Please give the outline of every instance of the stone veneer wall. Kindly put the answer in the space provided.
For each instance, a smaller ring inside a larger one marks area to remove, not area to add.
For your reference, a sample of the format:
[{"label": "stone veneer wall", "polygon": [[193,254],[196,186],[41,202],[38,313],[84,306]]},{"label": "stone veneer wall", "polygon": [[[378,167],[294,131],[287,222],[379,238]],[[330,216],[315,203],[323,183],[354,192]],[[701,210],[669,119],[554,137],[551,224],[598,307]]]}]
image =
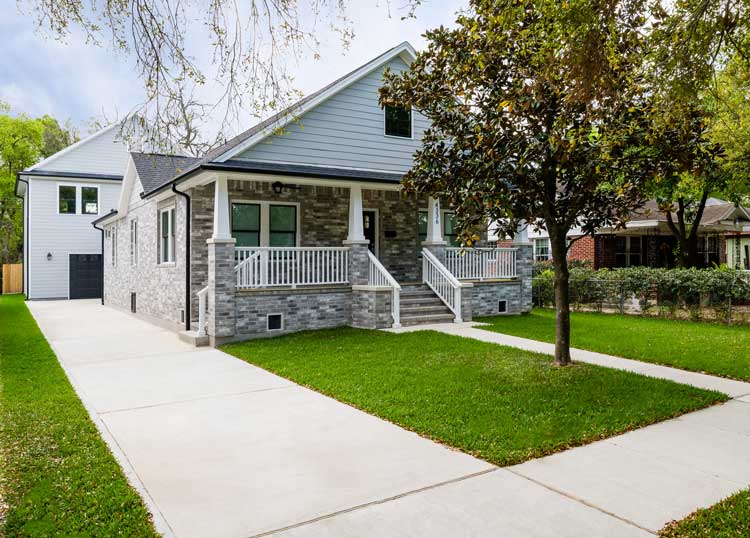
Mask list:
[{"label": "stone veneer wall", "polygon": [[[261,336],[271,336],[304,330],[329,328],[347,325],[351,323],[352,292],[350,287],[332,287],[330,288],[238,291],[235,296],[236,306],[236,332],[232,339],[237,340]],[[283,314],[283,331],[267,331],[267,314]]]},{"label": "stone veneer wall", "polygon": [[[158,202],[151,200],[143,201],[131,207],[127,216],[105,227],[104,262],[104,304],[130,310],[132,292],[136,293],[137,313],[165,321],[176,328],[180,328],[184,306],[185,264],[185,240],[186,208],[184,199],[180,197],[172,197]],[[175,206],[175,263],[159,265],[158,260],[159,210],[170,206]],[[131,247],[130,222],[137,219],[137,265],[131,263],[130,251]],[[116,263],[112,265],[112,232],[117,229],[117,250]]]},{"label": "stone veneer wall", "polygon": [[393,319],[391,313],[392,289],[357,289],[356,286],[352,293],[352,314],[351,325],[358,328],[379,329],[392,327],[393,323]]}]

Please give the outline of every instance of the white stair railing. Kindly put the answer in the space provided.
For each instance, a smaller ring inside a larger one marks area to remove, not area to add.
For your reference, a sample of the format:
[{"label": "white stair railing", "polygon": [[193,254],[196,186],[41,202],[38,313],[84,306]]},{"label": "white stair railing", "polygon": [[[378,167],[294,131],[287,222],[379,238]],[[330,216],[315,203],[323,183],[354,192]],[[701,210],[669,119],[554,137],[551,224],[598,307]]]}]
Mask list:
[{"label": "white stair railing", "polygon": [[400,327],[400,292],[401,288],[398,283],[372,252],[368,250],[369,265],[368,276],[368,286],[387,287],[392,288],[391,315],[392,313],[393,323],[392,327],[396,328]]},{"label": "white stair railing", "polygon": [[446,248],[446,268],[458,279],[480,280],[502,278],[515,278],[517,274],[516,264],[517,254],[517,248]]},{"label": "white stair railing", "polygon": [[456,278],[435,255],[425,248],[422,252],[423,254],[423,280],[448,307],[454,314],[456,323],[461,322],[461,284]]},{"label": "white stair railing", "polygon": [[197,292],[197,296],[199,301],[198,308],[198,325],[197,336],[202,337],[206,336],[206,325],[207,303],[208,286],[207,286]]},{"label": "white stair railing", "polygon": [[308,285],[335,285],[348,283],[349,247],[238,247],[235,257],[238,262],[235,267],[238,288],[293,287]]}]

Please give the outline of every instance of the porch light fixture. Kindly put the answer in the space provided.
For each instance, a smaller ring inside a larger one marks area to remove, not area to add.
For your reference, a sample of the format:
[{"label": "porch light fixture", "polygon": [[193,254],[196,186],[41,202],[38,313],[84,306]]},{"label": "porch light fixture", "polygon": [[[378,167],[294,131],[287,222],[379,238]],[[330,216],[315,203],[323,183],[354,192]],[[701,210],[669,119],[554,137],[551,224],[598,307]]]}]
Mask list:
[{"label": "porch light fixture", "polygon": [[281,194],[284,189],[293,190],[301,190],[302,187],[294,185],[285,184],[279,181],[275,181],[277,182],[272,183],[272,189],[275,194]]},{"label": "porch light fixture", "polygon": [[49,251],[46,256],[47,261],[51,261],[52,259],[52,255]]}]

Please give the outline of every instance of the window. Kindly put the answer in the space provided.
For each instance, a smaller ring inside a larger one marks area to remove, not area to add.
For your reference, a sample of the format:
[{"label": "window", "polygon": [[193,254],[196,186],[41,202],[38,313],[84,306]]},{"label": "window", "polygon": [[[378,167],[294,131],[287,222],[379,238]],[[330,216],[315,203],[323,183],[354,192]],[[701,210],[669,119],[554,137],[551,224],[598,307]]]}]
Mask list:
[{"label": "window", "polygon": [[160,242],[159,263],[174,263],[175,259],[174,250],[175,224],[175,207],[160,210]]},{"label": "window", "polygon": [[269,208],[269,246],[274,247],[293,247],[296,243],[296,207],[292,206],[272,205]]},{"label": "window", "polygon": [[81,187],[82,214],[98,214],[98,187],[92,187]]},{"label": "window", "polygon": [[549,238],[535,238],[534,241],[534,261],[542,261],[550,259],[550,242]]},{"label": "window", "polygon": [[455,215],[451,212],[443,212],[443,237],[446,242],[448,247],[455,247],[460,246],[458,242],[456,233],[455,224]]},{"label": "window", "polygon": [[[460,246],[458,240],[455,228],[455,216],[453,212],[449,211],[443,211],[442,213],[443,239],[447,242],[447,246],[452,247]],[[418,247],[421,248],[421,244],[426,240],[428,224],[428,211],[420,210],[418,214],[418,239],[419,243]]]},{"label": "window", "polygon": [[283,330],[283,318],[282,314],[267,314],[267,331],[278,331]]},{"label": "window", "polygon": [[137,224],[137,220],[133,218],[130,222],[130,262],[133,266],[137,265],[138,261],[138,247]]},{"label": "window", "polygon": [[624,236],[618,236],[616,240],[615,267],[627,267],[643,265],[643,254],[642,242],[643,238],[639,237]]},{"label": "window", "polygon": [[402,107],[391,106],[385,105],[385,135],[406,138],[412,138],[412,122],[411,109]]},{"label": "window", "polygon": [[61,214],[77,214],[76,199],[77,199],[75,186],[63,185],[58,185],[58,212]]},{"label": "window", "polygon": [[232,235],[236,240],[236,246],[241,247],[255,247],[260,246],[260,205],[254,204],[237,203],[232,205]]},{"label": "window", "polygon": [[111,230],[111,262],[114,267],[116,265],[117,255],[117,227],[116,223]]},{"label": "window", "polygon": [[719,239],[717,235],[708,235],[698,238],[698,253],[706,267],[712,267],[714,264],[719,265]]},{"label": "window", "polygon": [[261,246],[280,247],[293,247],[297,245],[298,239],[298,208],[296,204],[274,204],[267,202],[256,202],[235,202],[231,204],[231,221],[232,237],[236,239],[236,247],[257,247]]}]

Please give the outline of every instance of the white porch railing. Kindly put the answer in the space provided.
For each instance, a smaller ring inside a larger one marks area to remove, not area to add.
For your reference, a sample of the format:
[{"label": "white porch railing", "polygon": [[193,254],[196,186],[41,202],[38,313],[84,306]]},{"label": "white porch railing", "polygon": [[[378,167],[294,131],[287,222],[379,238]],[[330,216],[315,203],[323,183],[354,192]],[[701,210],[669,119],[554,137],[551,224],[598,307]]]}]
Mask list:
[{"label": "white porch railing", "polygon": [[348,268],[349,258],[349,247],[237,247],[235,251],[235,272],[237,277],[236,288],[291,287],[314,285],[324,285],[347,284],[349,280]]},{"label": "white porch railing", "polygon": [[400,292],[401,288],[398,283],[372,252],[368,250],[369,265],[368,276],[368,286],[387,287],[392,288],[391,312],[393,320],[393,328],[400,328]]},{"label": "white porch railing", "polygon": [[517,256],[517,248],[446,248],[446,266],[452,275],[461,280],[480,280],[502,278],[513,278],[517,276],[516,262]]},{"label": "white porch railing", "polygon": [[442,262],[426,248],[422,250],[423,256],[423,281],[427,284],[455,315],[455,322],[461,322],[461,284],[458,280],[442,263]]}]

